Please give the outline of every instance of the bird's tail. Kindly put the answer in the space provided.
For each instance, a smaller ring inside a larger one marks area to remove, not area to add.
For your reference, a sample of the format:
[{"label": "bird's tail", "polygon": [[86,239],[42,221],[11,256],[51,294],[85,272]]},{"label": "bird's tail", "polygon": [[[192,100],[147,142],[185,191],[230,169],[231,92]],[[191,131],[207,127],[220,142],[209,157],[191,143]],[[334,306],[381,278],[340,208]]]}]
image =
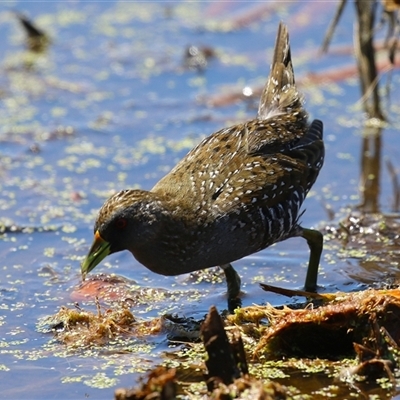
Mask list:
[{"label": "bird's tail", "polygon": [[280,22],[275,45],[274,54],[269,77],[264,87],[260,102],[258,113],[258,118],[263,120],[278,115],[299,111],[305,112],[303,108],[303,101],[302,97],[297,90],[295,83],[294,73],[292,64],[289,37],[287,26]]}]

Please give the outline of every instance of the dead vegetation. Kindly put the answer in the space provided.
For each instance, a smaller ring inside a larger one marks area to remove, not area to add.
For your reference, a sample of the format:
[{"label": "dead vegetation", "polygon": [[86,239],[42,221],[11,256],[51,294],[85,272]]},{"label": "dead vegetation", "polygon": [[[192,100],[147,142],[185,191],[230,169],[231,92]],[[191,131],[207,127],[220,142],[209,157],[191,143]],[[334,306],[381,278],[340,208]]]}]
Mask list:
[{"label": "dead vegetation", "polygon": [[137,321],[126,304],[117,304],[111,308],[107,308],[103,310],[97,298],[96,299],[97,312],[96,313],[82,309],[77,303],[74,308],[69,308],[64,306],[54,315],[48,318],[47,322],[58,341],[71,348],[81,348],[105,345],[117,337],[142,336],[156,333],[160,331],[162,327],[161,319],[157,318],[149,321]]}]

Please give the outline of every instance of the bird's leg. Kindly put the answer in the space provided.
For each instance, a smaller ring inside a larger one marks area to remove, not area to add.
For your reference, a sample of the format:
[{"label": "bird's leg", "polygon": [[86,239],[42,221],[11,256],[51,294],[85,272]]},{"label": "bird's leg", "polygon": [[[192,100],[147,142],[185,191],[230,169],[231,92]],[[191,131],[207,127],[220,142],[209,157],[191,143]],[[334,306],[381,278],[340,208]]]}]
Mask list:
[{"label": "bird's leg", "polygon": [[241,282],[241,280],[238,274],[232,266],[231,264],[224,264],[220,266],[223,270],[225,275],[227,284],[228,302],[228,308],[231,313],[233,313],[235,309],[241,307],[241,301],[239,297]]},{"label": "bird's leg", "polygon": [[220,266],[223,270],[226,278],[227,285],[228,299],[233,299],[237,298],[240,292],[241,280],[239,276],[231,264],[225,264]]},{"label": "bird's leg", "polygon": [[323,247],[323,235],[319,231],[300,227],[300,236],[306,239],[310,250],[310,254],[309,261],[305,283],[305,291],[316,291],[317,285],[317,280],[319,264],[322,251]]}]

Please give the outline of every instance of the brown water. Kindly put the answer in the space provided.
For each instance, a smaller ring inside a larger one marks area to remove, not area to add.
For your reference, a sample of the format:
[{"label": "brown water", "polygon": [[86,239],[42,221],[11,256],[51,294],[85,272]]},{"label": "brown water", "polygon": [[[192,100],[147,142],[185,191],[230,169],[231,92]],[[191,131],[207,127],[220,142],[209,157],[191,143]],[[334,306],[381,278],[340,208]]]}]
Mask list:
[{"label": "brown water", "polygon": [[[338,221],[364,200],[359,190],[365,118],[360,105],[357,76],[346,73],[354,64],[352,53],[352,8],[348,7],[336,34],[330,55],[320,56],[318,50],[326,27],[334,12],[335,4],[315,2],[232,2],[204,3],[174,2],[26,2],[16,0],[0,6],[0,102],[0,221],[5,231],[0,237],[0,398],[111,398],[116,387],[133,385],[139,375],[159,362],[161,353],[168,350],[168,342],[163,335],[129,342],[130,355],[106,354],[98,349],[79,352],[68,351],[36,326],[41,318],[53,314],[63,305],[72,306],[76,298],[70,296],[80,284],[80,264],[92,240],[92,228],[97,211],[106,198],[115,191],[129,187],[151,188],[181,157],[203,137],[220,128],[255,115],[257,98],[243,101],[231,100],[246,87],[259,88],[267,76],[278,21],[283,19],[289,26],[295,71],[311,116],[323,120],[325,125],[326,161],[319,178],[304,205],[303,225],[310,227],[338,226]],[[169,312],[201,318],[213,303],[222,311],[226,306],[224,282],[210,283],[214,275],[164,277],[152,274],[125,252],[109,257],[96,271],[129,277],[143,291],[157,289],[158,299],[131,311],[146,318]],[[302,239],[292,239],[234,263],[243,278],[243,305],[269,302],[279,306],[289,300],[260,290],[258,281],[294,289],[302,286],[305,275],[309,249]],[[367,250],[343,254],[334,242],[327,245],[322,258],[320,279],[321,291],[354,290],[397,280],[399,248],[394,245],[389,255],[378,249],[381,258],[371,257]],[[377,170],[381,176],[375,202],[383,212],[399,211],[393,209],[393,182],[386,165],[389,159],[397,173],[400,166],[400,105],[397,93],[400,77],[396,69],[393,73],[391,102],[384,104],[389,123],[382,132]],[[13,10],[24,12],[52,38],[47,51],[36,54],[27,51],[24,32],[13,14]],[[202,72],[186,68],[182,60],[187,45],[206,46],[216,53]],[[318,389],[328,385],[326,376],[297,379],[298,371],[290,382],[316,398]],[[360,389],[341,383],[338,398],[362,395]],[[313,77],[331,76],[335,78],[325,83],[313,84]],[[382,398],[393,395],[372,387]],[[83,303],[94,310],[93,302]]]}]

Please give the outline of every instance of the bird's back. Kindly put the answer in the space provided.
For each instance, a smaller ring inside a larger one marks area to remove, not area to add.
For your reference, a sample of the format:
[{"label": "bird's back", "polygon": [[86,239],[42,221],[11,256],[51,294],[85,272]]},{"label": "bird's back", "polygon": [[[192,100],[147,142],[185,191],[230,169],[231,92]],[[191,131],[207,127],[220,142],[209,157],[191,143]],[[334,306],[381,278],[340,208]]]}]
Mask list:
[{"label": "bird's back", "polygon": [[152,190],[169,198],[172,204],[179,204],[179,216],[185,215],[196,222],[200,228],[202,224],[214,224],[219,221],[218,229],[223,229],[220,233],[229,237],[228,230],[234,231],[240,228],[243,232],[247,230],[249,241],[254,244],[254,248],[260,249],[289,236],[296,225],[301,205],[317,177],[323,163],[324,149],[322,138],[323,125],[318,119],[309,124],[303,102],[295,84],[287,29],[282,23],[279,28],[270,75],[262,93],[257,119],[223,129],[207,137],[192,150],[186,156],[171,172],[158,182]]}]

